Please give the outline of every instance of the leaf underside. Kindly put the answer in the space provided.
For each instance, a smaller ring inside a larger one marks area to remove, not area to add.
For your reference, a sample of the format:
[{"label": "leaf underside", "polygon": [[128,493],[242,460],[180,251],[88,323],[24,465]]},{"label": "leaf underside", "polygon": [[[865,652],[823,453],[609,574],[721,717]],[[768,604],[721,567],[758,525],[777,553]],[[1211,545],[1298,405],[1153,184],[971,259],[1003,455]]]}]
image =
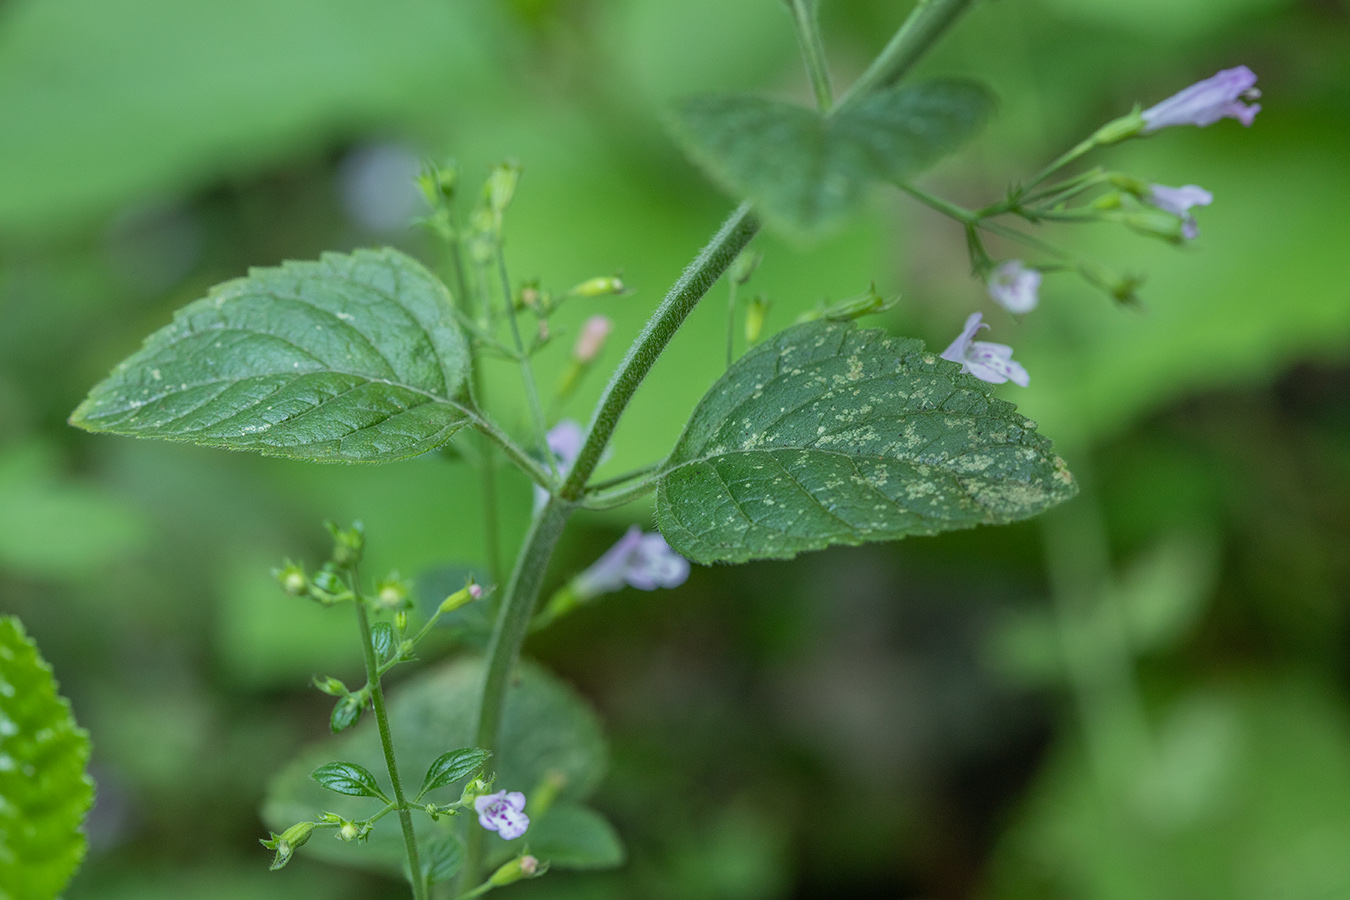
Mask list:
[{"label": "leaf underside", "polygon": [[1050,445],[1010,403],[991,397],[991,386],[959,371],[959,366],[926,351],[917,339],[894,339],[877,330],[860,330],[851,324],[817,321],[789,328],[741,357],[700,402],[670,457],[657,492],[657,520],[662,533],[675,551],[699,563],[779,559],[837,544],[854,545],[1018,520],[1033,516],[1075,495],[1077,485]]},{"label": "leaf underside", "polygon": [[172,323],[149,337],[142,349],[120,364],[73,413],[71,423],[88,430],[171,440],[319,462],[382,462],[414,456],[440,445],[467,422],[462,401],[468,369],[468,350],[464,335],[453,319],[449,295],[439,280],[414,259],[391,249],[324,254],[319,261],[288,262],[277,268],[253,269],[247,277],[226,282],[176,313]]},{"label": "leaf underside", "polygon": [[0,878],[0,897],[16,900],[49,900],[63,889],[85,855],[86,839],[81,827],[93,800],[93,784],[86,773],[90,750],[88,734],[76,725],[68,702],[58,694],[50,666],[41,658],[16,617],[0,617]]},{"label": "leaf underside", "polygon": [[988,118],[995,104],[990,93],[977,83],[960,80],[939,80],[881,91],[828,117],[802,106],[746,95],[704,95],[687,99],[675,108],[675,132],[689,154],[711,178],[730,193],[753,200],[766,219],[789,232],[807,236],[828,229],[860,203],[870,185],[878,181],[906,179],[971,138]]}]

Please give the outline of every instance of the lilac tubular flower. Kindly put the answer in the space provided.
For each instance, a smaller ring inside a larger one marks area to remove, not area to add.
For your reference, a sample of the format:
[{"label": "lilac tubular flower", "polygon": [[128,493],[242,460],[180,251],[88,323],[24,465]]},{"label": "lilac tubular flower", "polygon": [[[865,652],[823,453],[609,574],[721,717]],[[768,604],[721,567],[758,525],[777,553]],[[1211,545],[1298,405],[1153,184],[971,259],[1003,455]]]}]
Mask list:
[{"label": "lilac tubular flower", "polygon": [[1022,314],[1032,311],[1038,304],[1038,292],[1043,274],[1037,269],[1025,266],[1021,260],[1007,260],[995,268],[988,282],[987,288],[990,298],[1010,312],[1016,314]]},{"label": "lilac tubular flower", "polygon": [[1185,239],[1192,240],[1198,236],[1198,226],[1190,210],[1193,206],[1206,206],[1212,204],[1213,196],[1209,191],[1195,185],[1187,185],[1177,188],[1154,184],[1150,186],[1146,199],[1149,204],[1160,210],[1178,216],[1182,221],[1182,234]]},{"label": "lilac tubular flower", "polygon": [[479,821],[482,827],[490,831],[496,831],[504,840],[512,840],[523,835],[529,826],[529,818],[524,813],[526,799],[523,793],[502,791],[477,797],[474,801],[474,807],[479,815]]},{"label": "lilac tubular flower", "polygon": [[1025,388],[1029,383],[1029,376],[1025,368],[1011,359],[1012,349],[1006,345],[972,340],[981,329],[990,327],[982,322],[982,314],[977,312],[967,318],[963,331],[949,347],[940,354],[942,358],[962,364],[962,371],[988,382],[996,384],[1011,381]]},{"label": "lilac tubular flower", "polygon": [[[563,419],[546,433],[547,444],[557,463],[559,472],[565,474],[578,457],[583,445],[584,435],[580,423],[570,419]],[[549,494],[544,488],[534,485],[534,508],[536,512],[547,502]]]},{"label": "lilac tubular flower", "polygon": [[603,594],[620,590],[626,585],[648,591],[660,588],[674,588],[684,583],[690,572],[690,563],[673,551],[659,533],[645,533],[637,526],[632,526],[618,542],[592,565],[573,579],[572,587],[579,599],[584,600]]},{"label": "lilac tubular flower", "polygon": [[1246,65],[1223,70],[1211,77],[1196,83],[1141,113],[1144,122],[1143,133],[1149,133],[1165,127],[1180,125],[1208,126],[1224,118],[1235,118],[1248,127],[1262,107],[1258,104],[1245,105],[1241,100],[1253,100],[1260,97],[1260,91],[1254,86],[1258,78]]}]

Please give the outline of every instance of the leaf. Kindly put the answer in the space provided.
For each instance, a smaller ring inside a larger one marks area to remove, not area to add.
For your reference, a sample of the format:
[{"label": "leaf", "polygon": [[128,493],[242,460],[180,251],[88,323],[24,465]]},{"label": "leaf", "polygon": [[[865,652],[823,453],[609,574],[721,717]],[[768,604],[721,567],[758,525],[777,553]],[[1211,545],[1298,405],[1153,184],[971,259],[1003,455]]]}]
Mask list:
[{"label": "leaf", "polygon": [[[597,788],[606,766],[607,748],[597,716],[573,690],[542,668],[527,661],[521,663],[505,701],[499,752],[493,760],[497,789],[520,790],[530,796],[541,783],[556,780],[562,784],[553,810],[535,820],[521,842],[532,842],[534,829],[563,804],[581,802]],[[482,673],[481,660],[465,659],[424,672],[391,690],[389,714],[400,772],[427,771],[448,747],[463,747],[472,741],[472,712]],[[287,765],[270,783],[261,815],[267,825],[278,831],[323,809],[354,820],[370,814],[369,805],[360,800],[336,797],[323,791],[307,775],[318,764],[337,757],[373,767],[384,765],[378,735],[372,730],[359,730],[320,742]],[[364,844],[317,839],[307,843],[299,852],[337,864],[366,868],[399,876],[403,871],[405,852],[397,820],[391,815],[379,821]],[[413,819],[420,842],[460,826],[464,817],[443,817],[439,824],[419,815]],[[491,843],[508,850],[516,846],[493,837]]]},{"label": "leaf", "polygon": [[16,617],[0,617],[0,896],[12,900],[49,900],[65,887],[86,853],[86,839],[81,827],[93,800],[94,785],[86,773],[91,748],[87,733],[75,724],[68,701],[59,695],[51,670]]},{"label": "leaf", "polygon": [[335,734],[345,730],[355,724],[360,718],[364,707],[355,695],[348,695],[338,699],[330,715],[330,730]]},{"label": "leaf", "polygon": [[600,869],[617,867],[624,862],[626,855],[624,847],[613,827],[603,816],[588,807],[576,804],[565,803],[551,807],[521,840],[527,842],[532,854],[558,868],[577,869]]},{"label": "leaf", "polygon": [[311,773],[311,778],[326,789],[341,794],[352,796],[365,796],[388,800],[378,785],[373,774],[361,765],[345,762],[332,762],[319,767]]},{"label": "leaf", "polygon": [[465,748],[445,753],[436,759],[427,770],[422,786],[418,794],[419,797],[430,791],[453,783],[480,771],[491,754],[486,751],[475,748]]},{"label": "leaf", "polygon": [[[448,881],[456,875],[463,866],[464,858],[464,849],[462,843],[452,835],[440,832],[418,842],[420,863],[424,878],[428,884],[433,884]],[[405,875],[408,870],[405,864]]]},{"label": "leaf", "polygon": [[391,655],[395,645],[395,635],[393,627],[389,623],[379,622],[372,627],[371,637],[373,646],[377,659],[384,663]]},{"label": "leaf", "polygon": [[959,371],[958,366],[924,350],[920,342],[840,323],[817,321],[789,328],[739,359],[701,401],[671,455],[658,485],[656,521],[674,550],[701,564],[786,557],[836,544],[852,545],[1026,519],[1073,496],[1077,489],[1063,462],[1012,404],[991,397],[991,386]]},{"label": "leaf", "polygon": [[460,402],[469,365],[466,341],[451,316],[449,296],[442,284],[418,262],[392,249],[325,255],[317,262],[291,262],[216,286],[205,298],[188,305],[92,391],[71,417],[71,423],[88,430],[163,439],[314,461],[335,462],[383,462],[417,455],[441,444],[467,422]]},{"label": "leaf", "polygon": [[859,203],[873,182],[907,178],[975,135],[995,106],[991,93],[977,83],[958,80],[940,80],[884,90],[827,116],[797,105],[745,95],[703,95],[684,100],[675,110],[675,132],[690,156],[725,190],[754,201],[765,218],[791,232],[810,234],[829,228]]}]

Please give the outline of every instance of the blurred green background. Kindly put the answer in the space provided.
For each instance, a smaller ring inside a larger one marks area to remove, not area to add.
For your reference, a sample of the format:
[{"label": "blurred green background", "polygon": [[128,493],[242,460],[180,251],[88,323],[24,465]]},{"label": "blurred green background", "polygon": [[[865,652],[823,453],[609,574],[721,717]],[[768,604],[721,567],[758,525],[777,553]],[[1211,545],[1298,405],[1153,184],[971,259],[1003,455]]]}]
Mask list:
[{"label": "blurred green background", "polygon": [[[960,228],[892,194],[881,194],[854,225],[815,247],[759,238],[766,259],[749,287],[774,299],[769,327],[868,286],[905,297],[883,324],[941,348],[977,308],[1033,374],[1029,389],[1000,388],[1052,437],[1085,486],[1080,500],[1039,522],[737,568],[700,569],[676,592],[618,594],[561,622],[526,646],[592,700],[612,736],[610,771],[595,800],[628,841],[629,863],[607,874],[555,874],[518,890],[521,897],[764,900],[775,898],[1350,898],[1350,253],[1350,10],[1342,0],[1007,0],[980,3],[921,69],[984,78],[1001,96],[1001,113],[985,136],[922,180],[958,202],[984,203],[1108,119],[1240,62],[1259,72],[1265,108],[1253,127],[1181,128],[1113,150],[1101,160],[1150,181],[1211,189],[1198,242],[1180,250],[1102,226],[1057,234],[1055,239],[1147,277],[1142,311],[1122,311],[1069,276],[1048,277],[1040,309],[1020,323],[990,305],[968,274]],[[269,874],[257,811],[268,776],[326,731],[327,701],[306,685],[315,672],[352,676],[360,668],[347,619],[283,598],[267,573],[283,557],[322,559],[324,518],[366,521],[373,572],[480,563],[478,479],[465,465],[430,457],[379,468],[321,467],[75,432],[64,421],[85,391],[180,306],[250,267],[365,245],[394,244],[435,263],[435,247],[407,222],[422,211],[410,180],[422,159],[455,156],[470,182],[507,157],[526,168],[506,231],[511,272],[559,291],[586,277],[620,271],[636,293],[571,304],[554,323],[566,334],[595,312],[618,323],[604,362],[613,363],[662,293],[730,207],[672,147],[661,118],[669,100],[710,88],[809,97],[789,20],[778,0],[222,0],[12,0],[0,3],[0,610],[22,616],[94,739],[99,799],[89,824],[92,851],[67,898],[356,898],[397,895],[397,886],[305,859]],[[687,324],[636,400],[603,476],[659,459],[722,366],[725,288],[719,285]],[[909,8],[886,0],[823,0],[823,18],[837,86],[861,70]],[[579,517],[556,559],[556,579],[587,564],[649,507]],[[507,481],[512,546],[528,515],[529,485]],[[526,422],[512,376],[491,399],[508,426]],[[601,385],[597,376],[557,413],[584,418]],[[563,371],[570,335],[538,365],[545,386]]]}]

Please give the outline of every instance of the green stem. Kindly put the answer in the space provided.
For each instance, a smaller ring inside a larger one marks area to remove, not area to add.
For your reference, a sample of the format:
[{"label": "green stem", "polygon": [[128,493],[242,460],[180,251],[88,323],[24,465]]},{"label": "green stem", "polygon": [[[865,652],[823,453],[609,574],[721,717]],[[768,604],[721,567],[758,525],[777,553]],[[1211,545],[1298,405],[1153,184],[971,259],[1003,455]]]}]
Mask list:
[{"label": "green stem", "polygon": [[819,26],[818,0],[787,0],[793,16],[800,48],[820,113],[825,116],[830,112],[833,102],[833,94],[825,52]]},{"label": "green stem", "polygon": [[620,507],[643,497],[655,489],[658,477],[654,475],[634,484],[603,490],[588,490],[582,503],[584,509],[605,510]]},{"label": "green stem", "polygon": [[978,226],[982,225],[982,216],[975,212],[956,205],[924,191],[909,182],[897,181],[897,186],[924,204],[944,214],[965,224]]},{"label": "green stem", "polygon": [[671,288],[628,351],[606,388],[597,406],[581,450],[560,491],[560,495],[570,500],[579,499],[590,476],[598,464],[623,411],[644,378],[690,312],[760,228],[759,221],[748,202],[738,207]]},{"label": "green stem", "polygon": [[545,489],[552,490],[555,485],[555,480],[541,465],[518,445],[494,422],[479,411],[465,407],[461,409],[470,417],[471,423],[533,481]]},{"label": "green stem", "polygon": [[840,99],[833,109],[837,111],[854,103],[876,90],[887,87],[901,79],[963,12],[973,4],[974,0],[919,0],[917,5],[881,53]]},{"label": "green stem", "polygon": [[[380,680],[378,663],[373,644],[368,613],[364,600],[358,595],[354,600],[360,632],[368,681],[371,689],[372,703],[377,723],[386,764],[394,795],[394,801],[398,808],[410,869],[414,900],[426,900],[427,894],[426,884],[423,878],[412,821],[403,793],[392,742],[392,738]],[[356,591],[356,574],[353,570],[352,577],[353,590]]]}]

